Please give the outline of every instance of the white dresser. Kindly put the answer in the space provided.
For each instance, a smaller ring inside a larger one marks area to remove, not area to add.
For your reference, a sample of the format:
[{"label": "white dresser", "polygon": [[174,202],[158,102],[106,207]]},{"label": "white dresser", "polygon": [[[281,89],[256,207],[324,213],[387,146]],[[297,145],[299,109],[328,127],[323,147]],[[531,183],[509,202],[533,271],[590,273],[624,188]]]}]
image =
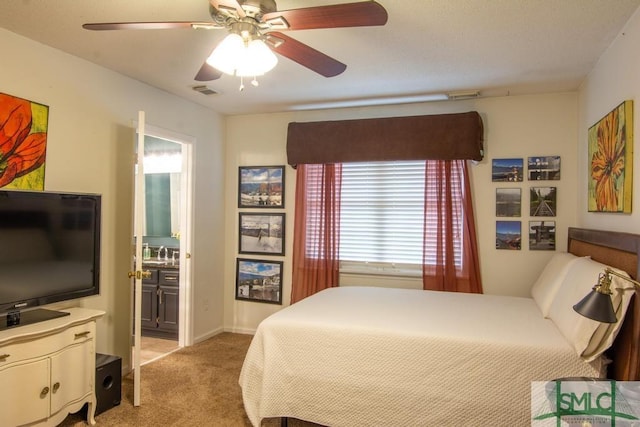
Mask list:
[{"label": "white dresser", "polygon": [[102,316],[105,312],[83,308],[72,308],[64,310],[70,315],[28,325],[11,328],[0,332],[0,427],[25,425],[34,426],[56,426],[70,413],[77,412],[88,402],[87,423],[95,424],[94,416],[96,404],[95,389],[95,346],[96,320]]}]

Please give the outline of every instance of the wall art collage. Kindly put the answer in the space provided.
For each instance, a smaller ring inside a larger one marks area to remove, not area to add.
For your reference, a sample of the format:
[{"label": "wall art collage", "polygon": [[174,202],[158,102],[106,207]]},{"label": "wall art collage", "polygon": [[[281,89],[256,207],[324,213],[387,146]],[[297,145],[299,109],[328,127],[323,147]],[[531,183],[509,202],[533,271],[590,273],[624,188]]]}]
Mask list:
[{"label": "wall art collage", "polygon": [[[285,166],[240,166],[238,178],[238,209],[260,209],[260,211],[240,211],[238,215],[238,254],[276,256],[285,256],[285,213],[274,210],[284,209]],[[283,261],[279,259],[236,258],[236,286],[235,299],[240,300],[277,304],[282,304],[282,287]]]},{"label": "wall art collage", "polygon": [[[553,181],[560,180],[561,172],[561,162],[559,156],[538,156],[526,158],[526,166],[523,158],[501,158],[492,160],[492,181],[496,183],[505,183],[505,187],[499,186],[495,189],[495,216],[502,219],[496,220],[496,249],[511,250],[521,250],[523,233],[528,236],[528,250],[555,250],[556,244],[556,224],[555,219],[557,211],[557,187],[553,185]],[[527,229],[523,231],[522,221],[512,219],[525,217],[529,217]],[[531,185],[526,188],[514,184],[525,182],[525,178]]]}]

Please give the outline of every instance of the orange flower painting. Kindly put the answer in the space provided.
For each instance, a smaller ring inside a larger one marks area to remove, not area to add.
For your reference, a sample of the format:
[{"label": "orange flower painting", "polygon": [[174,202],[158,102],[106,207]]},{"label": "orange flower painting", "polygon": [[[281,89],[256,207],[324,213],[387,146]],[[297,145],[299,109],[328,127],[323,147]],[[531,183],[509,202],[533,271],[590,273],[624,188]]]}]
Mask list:
[{"label": "orange flower painting", "polygon": [[23,99],[0,93],[0,187],[18,189],[44,190],[44,170],[47,139],[48,117],[48,107]]},{"label": "orange flower painting", "polygon": [[589,154],[590,162],[588,196],[588,211],[593,212],[607,212],[630,213],[631,209],[632,188],[633,134],[633,106],[632,101],[625,101],[590,128],[588,134]]}]

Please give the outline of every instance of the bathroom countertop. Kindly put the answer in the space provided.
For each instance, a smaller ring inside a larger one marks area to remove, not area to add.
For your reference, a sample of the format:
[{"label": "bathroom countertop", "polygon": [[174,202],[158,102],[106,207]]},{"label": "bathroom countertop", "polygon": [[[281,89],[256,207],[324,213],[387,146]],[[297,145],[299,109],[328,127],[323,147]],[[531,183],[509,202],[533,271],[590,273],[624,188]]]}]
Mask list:
[{"label": "bathroom countertop", "polygon": [[171,260],[165,261],[161,261],[153,260],[147,261],[143,260],[142,267],[149,269],[179,269],[180,267],[179,262],[172,262]]}]

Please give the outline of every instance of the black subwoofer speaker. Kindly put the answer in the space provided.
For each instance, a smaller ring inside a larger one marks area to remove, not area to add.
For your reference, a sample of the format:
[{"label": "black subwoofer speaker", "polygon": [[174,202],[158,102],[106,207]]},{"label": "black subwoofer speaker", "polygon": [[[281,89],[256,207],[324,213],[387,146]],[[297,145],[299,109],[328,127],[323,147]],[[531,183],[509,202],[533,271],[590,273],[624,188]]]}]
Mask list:
[{"label": "black subwoofer speaker", "polygon": [[96,353],[96,360],[95,391],[97,401],[95,415],[97,415],[111,408],[120,404],[121,398],[121,379],[122,361],[120,357],[116,356],[102,354]]}]

